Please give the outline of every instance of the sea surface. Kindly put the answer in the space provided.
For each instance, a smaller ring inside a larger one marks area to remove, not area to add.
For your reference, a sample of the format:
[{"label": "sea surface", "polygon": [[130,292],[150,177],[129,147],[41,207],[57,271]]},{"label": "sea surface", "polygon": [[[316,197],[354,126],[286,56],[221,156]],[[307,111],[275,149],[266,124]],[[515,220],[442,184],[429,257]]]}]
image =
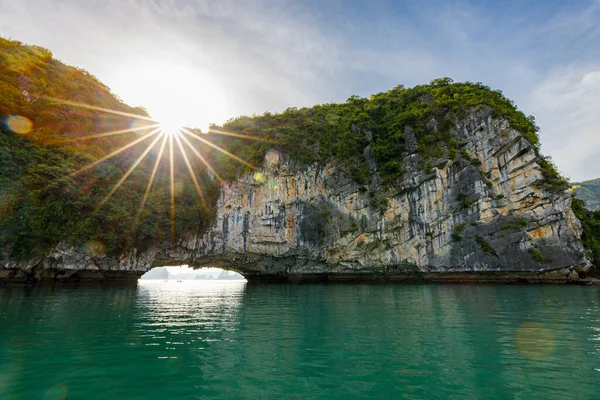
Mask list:
[{"label": "sea surface", "polygon": [[76,287],[0,288],[0,399],[429,399],[600,399],[600,288],[565,286],[437,285],[250,285],[243,282],[186,281],[182,282],[143,281],[136,287]]}]

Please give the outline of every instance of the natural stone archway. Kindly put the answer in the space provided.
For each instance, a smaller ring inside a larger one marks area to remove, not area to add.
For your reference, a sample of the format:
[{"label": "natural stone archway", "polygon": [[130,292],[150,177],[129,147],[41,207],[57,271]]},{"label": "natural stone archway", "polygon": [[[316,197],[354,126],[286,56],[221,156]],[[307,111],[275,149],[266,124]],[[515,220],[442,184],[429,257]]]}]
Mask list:
[{"label": "natural stone archway", "polygon": [[[193,266],[216,266],[238,270],[251,282],[258,281],[438,280],[531,281],[570,281],[591,266],[580,241],[581,226],[571,209],[571,198],[568,193],[550,191],[540,184],[544,179],[535,148],[503,118],[493,118],[488,110],[473,110],[456,130],[456,136],[463,144],[463,151],[472,158],[469,162],[444,160],[427,172],[420,168],[418,154],[404,153],[401,159],[407,171],[404,180],[394,187],[388,189],[374,181],[375,191],[365,193],[339,165],[298,165],[282,156],[275,162],[266,159],[258,180],[253,175],[245,175],[223,187],[218,201],[215,221],[209,231],[180,243],[176,248],[161,250],[154,255],[157,260],[183,262]],[[373,180],[377,177],[375,159],[368,159],[373,166]]]},{"label": "natural stone archway", "polygon": [[376,163],[365,154],[373,168],[372,192],[365,192],[340,165],[299,165],[283,156],[277,158],[277,162],[265,162],[258,180],[255,175],[245,175],[222,186],[213,224],[208,231],[182,238],[174,245],[152,246],[143,250],[132,248],[119,258],[86,255],[82,250],[59,244],[43,258],[17,262],[6,257],[1,260],[0,281],[31,282],[42,280],[133,282],[154,266],[187,264],[192,267],[216,267],[239,272],[250,282],[412,281],[416,280],[569,282],[576,279],[591,266],[581,242],[581,224],[572,212],[570,193],[550,191],[540,184],[544,179],[535,149],[519,132],[511,128],[506,118],[494,118],[487,110],[472,110],[454,133],[471,159],[442,160],[426,171],[419,167],[419,155],[405,152],[399,158],[407,172],[402,181],[392,187],[384,187],[377,182]]}]

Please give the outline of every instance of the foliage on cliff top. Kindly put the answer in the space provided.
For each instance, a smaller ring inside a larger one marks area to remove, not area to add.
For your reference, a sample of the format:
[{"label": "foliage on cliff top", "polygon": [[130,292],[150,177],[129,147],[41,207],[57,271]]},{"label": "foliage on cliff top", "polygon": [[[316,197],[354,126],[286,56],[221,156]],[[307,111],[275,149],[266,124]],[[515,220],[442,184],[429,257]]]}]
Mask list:
[{"label": "foliage on cliff top", "polygon": [[587,208],[591,210],[596,210],[600,211],[600,178],[596,179],[573,184],[571,189],[574,191],[578,198],[584,201]]},{"label": "foliage on cliff top", "polygon": [[[133,147],[82,174],[70,176],[74,171],[129,142],[137,133],[80,141],[71,140],[87,135],[129,128],[137,120],[64,104],[50,99],[57,98],[122,112],[145,115],[145,110],[128,106],[111,93],[109,89],[86,71],[66,65],[52,58],[51,52],[42,48],[0,38],[0,255],[8,248],[14,258],[24,258],[44,254],[50,246],[62,241],[87,249],[90,255],[121,254],[125,249],[163,240],[170,236],[170,217],[168,161],[165,153],[146,205],[139,218],[139,224],[135,230],[135,221],[157,154],[151,152],[108,201],[95,213],[96,207],[144,149],[143,145]],[[184,163],[175,163],[176,210],[175,233],[177,237],[185,237],[185,233],[204,229],[210,224],[214,210],[203,210]],[[208,204],[215,204],[219,188],[205,175],[203,165],[195,165],[198,180],[206,195]],[[9,115],[17,115],[33,122],[33,129],[18,134],[8,129]]]},{"label": "foliage on cliff top", "polygon": [[[66,65],[53,58],[50,51],[41,47],[25,45],[17,41],[10,41],[0,37],[0,116],[17,115],[25,117],[33,123],[33,130],[27,134],[29,138],[42,144],[53,144],[87,134],[129,128],[132,119],[59,103],[56,99],[71,101],[122,112],[147,115],[143,108],[128,106],[112,93],[109,88],[85,70]],[[123,137],[111,137],[91,141],[69,142],[68,150],[95,156],[104,154],[125,142]]]},{"label": "foliage on cliff top", "polygon": [[573,200],[572,208],[575,214],[582,224],[583,229],[582,240],[584,246],[590,253],[592,261],[597,269],[600,269],[600,211],[590,211],[586,209],[583,201],[575,197]]},{"label": "foliage on cliff top", "polygon": [[[145,243],[157,244],[170,237],[170,215],[168,158],[164,153],[161,165],[146,204],[139,217],[139,225],[135,225],[150,173],[156,160],[157,154],[149,154],[115,193],[97,212],[96,209],[108,192],[123,175],[143,149],[135,149],[89,171],[76,176],[69,176],[73,171],[90,160],[86,157],[63,149],[42,146],[35,142],[0,127],[0,229],[0,255],[4,246],[11,245],[10,255],[16,258],[25,258],[43,254],[52,246],[61,241],[80,247],[91,255],[111,254],[118,255],[132,247],[143,247]],[[188,232],[193,233],[208,228],[212,220],[214,211],[204,209],[199,201],[186,167],[178,162],[176,168],[175,237],[185,238]],[[220,189],[204,174],[201,166],[197,166],[199,172],[197,178],[210,205],[216,203]],[[90,248],[89,243],[99,243],[102,249]]]},{"label": "foliage on cliff top", "polygon": [[[423,168],[431,167],[431,161],[442,159],[453,159],[460,156],[459,145],[452,131],[460,118],[466,116],[469,109],[484,106],[490,107],[494,117],[507,117],[512,127],[521,132],[534,147],[539,156],[539,145],[538,129],[532,116],[527,117],[508,99],[499,91],[495,91],[480,83],[456,83],[448,78],[433,80],[430,84],[406,88],[402,86],[365,98],[352,96],[345,103],[319,105],[309,108],[290,108],[279,114],[266,113],[262,116],[242,117],[230,120],[222,126],[213,126],[214,129],[271,139],[277,143],[276,148],[303,163],[321,163],[334,159],[347,164],[355,180],[362,184],[366,183],[369,173],[364,149],[370,144],[384,182],[392,183],[401,178],[404,172],[401,157],[409,146],[415,146]],[[248,143],[248,141],[214,138],[229,150],[259,165],[268,147],[263,143]],[[566,183],[548,159],[540,156],[540,162],[549,188],[564,189]],[[224,172],[228,178],[233,179],[245,169],[238,165],[229,165]],[[417,143],[411,143],[413,134]]]},{"label": "foliage on cliff top", "polygon": [[[163,160],[151,193],[136,230],[135,219],[157,154],[152,152],[97,213],[96,208],[108,191],[124,174],[143,150],[143,146],[136,146],[80,175],[70,176],[73,171],[129,142],[128,135],[99,138],[88,141],[63,141],[87,135],[131,127],[132,119],[67,105],[51,99],[57,98],[128,113],[145,114],[143,109],[129,107],[111,93],[109,89],[86,71],[68,66],[54,59],[48,50],[0,38],[0,121],[11,115],[19,115],[33,121],[33,130],[21,136],[0,126],[0,250],[10,244],[12,257],[25,257],[42,253],[61,240],[85,247],[86,242],[101,243],[107,254],[119,254],[128,248],[169,237],[170,218],[168,161]],[[415,146],[424,169],[434,160],[461,157],[460,145],[453,136],[451,127],[472,107],[489,106],[497,116],[504,116],[537,148],[538,144],[537,129],[532,117],[527,117],[499,92],[476,83],[454,83],[448,79],[438,79],[429,84],[408,88],[400,87],[366,98],[352,96],[344,104],[327,104],[298,109],[291,108],[280,114],[236,118],[223,125],[222,130],[270,139],[274,144],[208,134],[205,139],[210,140],[255,165],[261,164],[267,151],[274,148],[303,163],[323,163],[334,159],[347,165],[354,179],[362,184],[368,184],[369,172],[365,148],[369,145],[385,183],[392,184],[405,173],[399,158],[408,147]],[[201,207],[184,164],[176,163],[176,237],[207,228],[211,223],[219,190],[200,163],[194,165],[199,182],[207,197],[208,209]],[[233,179],[248,169],[223,154],[204,147],[201,151],[224,178]],[[546,163],[547,182],[562,182],[551,164]]]}]

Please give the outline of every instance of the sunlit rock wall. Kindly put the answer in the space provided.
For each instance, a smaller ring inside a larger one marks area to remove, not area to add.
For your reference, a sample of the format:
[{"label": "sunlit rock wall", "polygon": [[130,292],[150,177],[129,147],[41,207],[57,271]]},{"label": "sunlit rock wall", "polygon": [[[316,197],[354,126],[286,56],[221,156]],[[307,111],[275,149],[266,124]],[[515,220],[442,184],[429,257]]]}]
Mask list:
[{"label": "sunlit rock wall", "polygon": [[[584,271],[590,266],[580,240],[581,226],[571,210],[571,196],[565,192],[556,194],[542,188],[543,178],[534,149],[505,119],[494,119],[486,110],[474,111],[456,126],[455,132],[461,155],[453,161],[441,159],[426,168],[420,167],[416,146],[410,146],[412,132],[405,132],[408,152],[398,155],[407,171],[402,182],[385,190],[381,184],[370,146],[364,149],[372,177],[369,185],[362,187],[353,182],[343,168],[335,165],[297,165],[276,152],[268,152],[261,171],[224,185],[217,206],[217,216],[211,229],[178,242],[175,247],[132,249],[123,257],[116,259],[60,245],[44,258],[17,263],[5,258],[0,273],[0,280],[65,279],[134,279],[156,265],[189,264],[193,266],[219,266],[239,271],[251,281],[352,280],[402,279],[407,278],[448,279],[458,272],[464,278],[490,280],[516,280],[529,276],[577,280],[577,271]],[[371,132],[355,130],[355,134],[372,138]]]},{"label": "sunlit rock wall", "polygon": [[[184,259],[195,266],[221,262],[247,274],[297,276],[326,274],[343,276],[380,274],[470,272],[528,272],[555,271],[567,275],[571,269],[584,270],[590,266],[580,241],[581,227],[570,207],[572,198],[566,193],[554,194],[542,188],[543,177],[533,147],[503,119],[494,119],[485,111],[474,111],[456,129],[456,139],[471,160],[448,161],[441,160],[426,171],[418,167],[418,154],[400,154],[407,171],[404,181],[390,189],[383,189],[379,184],[376,164],[370,155],[370,146],[364,150],[373,174],[369,188],[361,188],[351,180],[344,170],[333,165],[319,166],[298,166],[276,153],[268,153],[261,173],[245,176],[223,188],[218,204],[217,219],[212,229],[199,238],[181,244],[177,250],[163,252],[165,259]],[[370,137],[369,132],[356,132]]]}]

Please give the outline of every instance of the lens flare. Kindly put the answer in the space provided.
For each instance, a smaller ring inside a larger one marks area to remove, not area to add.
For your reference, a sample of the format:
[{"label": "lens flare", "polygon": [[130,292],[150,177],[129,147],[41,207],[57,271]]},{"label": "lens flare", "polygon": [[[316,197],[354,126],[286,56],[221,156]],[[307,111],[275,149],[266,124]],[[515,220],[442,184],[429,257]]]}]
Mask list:
[{"label": "lens flare", "polygon": [[176,373],[177,372],[182,368],[183,364],[183,360],[181,356],[170,356],[167,362],[167,367],[172,373]]},{"label": "lens flare", "polygon": [[274,150],[268,150],[266,154],[265,155],[265,159],[268,164],[272,166],[278,165],[280,161],[280,154],[278,151]]},{"label": "lens flare", "polygon": [[136,114],[108,109],[102,107],[94,106],[83,103],[66,100],[50,97],[45,96],[44,99],[52,101],[60,104],[87,109],[94,111],[98,111],[116,115],[138,119],[144,120],[156,123],[159,123],[155,119],[148,117]]},{"label": "lens flare", "polygon": [[270,179],[266,181],[267,185],[267,187],[271,190],[276,190],[280,187],[276,184],[278,183],[274,180],[270,180]]},{"label": "lens flare", "polygon": [[72,138],[61,140],[54,142],[49,143],[52,144],[58,143],[59,144],[72,142],[89,140],[99,138],[117,135],[133,132],[144,131],[142,130],[147,130],[159,127],[158,123],[151,125],[135,126],[130,128],[97,134],[90,135]]},{"label": "lens flare", "polygon": [[68,390],[68,389],[66,385],[67,384],[61,383],[47,390],[44,395],[43,400],[63,400],[67,398]]},{"label": "lens flare", "polygon": [[139,164],[146,156],[152,149],[160,139],[164,133],[161,133],[146,149],[134,163],[115,185],[111,191],[104,198],[97,207],[95,211],[98,211],[106,202],[118,189],[122,184],[131,174]]},{"label": "lens flare", "polygon": [[5,121],[5,126],[12,131],[19,134],[25,134],[30,133],[33,129],[33,123],[27,118],[23,116],[17,115],[12,115],[7,117]]},{"label": "lens flare", "polygon": [[520,326],[516,333],[515,340],[518,351],[523,355],[533,359],[543,358],[549,355],[553,352],[555,347],[552,332],[539,323],[525,323]]},{"label": "lens flare", "polygon": [[180,136],[182,136],[178,133],[174,135],[178,145],[185,163],[188,169],[189,173],[202,204],[204,209],[208,214],[208,206],[203,192],[200,187],[193,169],[185,151],[181,143]]},{"label": "lens flare", "polygon": [[[63,105],[115,115],[127,118],[128,128],[79,136],[75,134],[66,135],[61,138],[56,138],[54,143],[60,144],[69,142],[88,141],[131,133],[137,134],[128,143],[71,173],[67,177],[72,178],[111,158],[116,156],[150,138],[154,137],[152,141],[123,174],[96,207],[94,213],[100,209],[133,173],[134,171],[151,152],[156,159],[140,205],[134,220],[133,228],[136,232],[142,214],[150,196],[161,167],[162,158],[168,146],[168,166],[163,166],[169,181],[168,187],[171,243],[175,243],[176,199],[183,195],[185,183],[179,176],[180,172],[178,162],[183,161],[204,210],[208,212],[209,206],[197,173],[206,173],[210,179],[222,184],[223,180],[207,160],[206,153],[199,151],[197,143],[191,144],[188,136],[242,164],[256,172],[253,176],[256,181],[277,189],[277,185],[267,179],[260,169],[238,156],[206,139],[204,134],[199,135],[196,131],[185,128],[181,123],[181,118],[154,119],[149,117],[73,101],[48,97],[42,97],[46,100]],[[22,116],[14,115],[7,118],[4,123],[11,131],[21,134],[30,133],[33,129],[33,122]],[[273,143],[270,139],[239,133],[229,132],[214,128],[209,133],[237,138]],[[105,247],[103,243],[93,240],[85,244],[83,250],[89,256],[104,256]],[[265,155],[265,162],[270,165],[278,165],[280,156],[278,152],[271,150]],[[190,161],[188,149],[201,161],[205,169],[197,171]],[[88,186],[97,182],[98,178],[93,179],[88,176],[82,178],[83,183],[77,193],[83,192]],[[157,155],[155,150],[159,141],[161,145]],[[176,156],[182,160],[175,160]]]},{"label": "lens flare", "polygon": [[220,176],[208,162],[199,152],[189,141],[184,135],[179,134],[180,139],[184,141],[188,147],[200,160],[209,170],[218,181],[220,183],[224,182],[223,181],[223,180]]},{"label": "lens flare", "polygon": [[256,172],[253,177],[255,181],[259,182],[260,183],[264,183],[266,179],[264,175],[260,172]]},{"label": "lens flare", "polygon": [[139,209],[134,223],[134,227],[137,227],[139,220],[141,214],[146,203],[151,189],[161,161],[168,139],[168,135],[164,135],[164,138],[162,143],[154,166],[146,189]]},{"label": "lens flare", "polygon": [[158,133],[161,130],[157,128],[134,141],[118,149],[88,165],[70,174],[70,176],[74,176],[91,168],[97,165],[102,162],[107,160],[122,152],[127,149],[132,147],[141,142]]},{"label": "lens flare", "polygon": [[99,241],[95,240],[90,240],[92,241],[89,241],[85,244],[83,249],[85,254],[91,257],[98,257],[103,256],[105,251],[105,247],[103,243]]},{"label": "lens flare", "polygon": [[248,135],[237,133],[230,132],[213,128],[209,128],[209,133],[214,134],[216,134],[226,136],[234,137],[258,141],[269,143],[273,143],[275,142],[271,139]]},{"label": "lens flare", "polygon": [[183,128],[182,131],[191,137],[217,150],[237,161],[245,165],[254,170],[259,171],[259,169],[246,161],[226,150],[216,145],[194,133],[187,129]]},{"label": "lens flare", "polygon": [[170,209],[171,231],[171,243],[174,243],[175,237],[175,183],[174,174],[173,141],[173,134],[168,135],[169,141],[169,156],[170,184]]}]

